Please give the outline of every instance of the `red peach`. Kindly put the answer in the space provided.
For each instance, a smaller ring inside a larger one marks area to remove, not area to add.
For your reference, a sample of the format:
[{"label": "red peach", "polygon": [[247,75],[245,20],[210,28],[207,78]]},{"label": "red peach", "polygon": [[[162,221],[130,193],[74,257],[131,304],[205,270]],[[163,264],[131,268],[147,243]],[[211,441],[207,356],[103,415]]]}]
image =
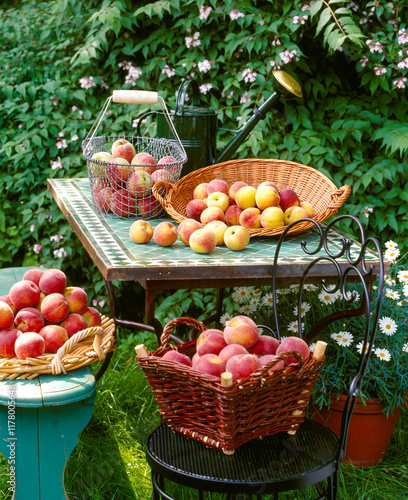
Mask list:
[{"label": "red peach", "polygon": [[130,162],[134,156],[135,156],[136,152],[135,148],[131,142],[123,138],[124,139],[119,139],[115,141],[112,145],[111,151],[114,158],[115,157],[122,158]]},{"label": "red peach", "polygon": [[293,189],[288,188],[284,188],[286,189],[282,189],[279,193],[280,199],[280,206],[284,212],[291,206],[300,206],[300,202],[298,197],[296,193]]},{"label": "red peach", "polygon": [[62,294],[65,288],[67,283],[67,279],[65,273],[58,269],[51,269],[46,270],[43,274],[40,279],[39,285],[40,291],[44,292],[47,295],[54,293],[58,293]]},{"label": "red peach", "polygon": [[86,320],[83,316],[77,313],[70,313],[59,325],[64,328],[67,332],[69,337],[72,337],[76,333],[85,329],[89,327],[88,326]]},{"label": "red peach", "polygon": [[45,342],[43,338],[39,333],[33,332],[26,332],[18,336],[15,342],[14,346],[16,355],[18,359],[23,360],[29,357],[34,358],[43,355],[45,351]]},{"label": "red peach", "polygon": [[163,221],[158,224],[154,229],[153,238],[156,244],[162,247],[167,247],[173,245],[176,241],[178,237],[178,232],[176,227],[172,223],[167,221]]},{"label": "red peach", "polygon": [[8,328],[13,324],[14,318],[14,314],[10,306],[5,302],[0,302],[0,329]]},{"label": "red peach", "polygon": [[0,357],[5,357],[10,358],[16,355],[14,346],[18,335],[18,330],[14,328],[5,328],[0,331]]},{"label": "red peach", "polygon": [[257,207],[262,211],[269,207],[275,206],[279,206],[280,198],[277,190],[271,186],[264,185],[257,188],[255,199]]},{"label": "red peach", "polygon": [[158,164],[155,159],[152,155],[146,152],[141,152],[137,154],[136,154],[131,161],[131,164],[134,165],[143,166],[143,171],[151,175],[152,173],[156,171],[158,167],[157,166]]},{"label": "red peach", "polygon": [[162,206],[158,200],[157,200],[153,194],[145,198],[137,198],[137,213],[142,216],[147,217],[153,217],[159,214],[162,210]]},{"label": "red peach", "polygon": [[220,221],[225,222],[225,215],[223,211],[223,210],[218,207],[209,207],[204,210],[203,211],[200,216],[200,222],[205,225],[211,222],[216,220]]},{"label": "red peach", "polygon": [[259,360],[255,355],[247,354],[241,354],[233,356],[227,361],[226,366],[226,371],[231,373],[234,381],[240,379],[247,377],[255,371],[261,367]]},{"label": "red peach", "polygon": [[64,320],[68,316],[69,312],[69,305],[67,301],[63,295],[59,293],[51,293],[44,298],[41,305],[41,313],[48,322],[54,323],[58,323]]},{"label": "red peach", "polygon": [[239,224],[239,217],[243,210],[236,205],[230,205],[227,209],[225,213],[225,221],[228,226],[240,225]]},{"label": "red peach", "polygon": [[229,193],[229,186],[227,182],[221,179],[213,179],[208,183],[207,190],[207,195],[208,195],[214,192],[221,192],[226,194],[227,196]]},{"label": "red peach", "polygon": [[132,196],[137,198],[146,197],[151,194],[151,189],[153,184],[149,173],[139,170],[134,170],[129,176],[127,184],[127,190]]},{"label": "red peach", "polygon": [[28,280],[33,282],[38,286],[39,286],[39,282],[44,270],[38,268],[34,268],[26,271],[23,276],[23,280]]},{"label": "red peach", "polygon": [[40,298],[37,305],[34,307],[39,311],[41,311],[41,306],[42,302],[46,296],[47,295],[43,292],[40,292]]},{"label": "red peach", "polygon": [[164,360],[168,360],[183,364],[190,367],[192,366],[192,362],[190,358],[186,355],[175,350],[170,350],[162,356],[163,361]]},{"label": "red peach", "polygon": [[38,333],[45,323],[44,318],[40,311],[35,308],[31,307],[27,307],[19,310],[15,317],[15,327],[19,330],[24,333],[29,331]]},{"label": "red peach", "polygon": [[279,189],[276,183],[275,183],[271,181],[265,181],[260,184],[259,183],[258,190],[260,187],[269,186],[270,186],[274,188],[277,192],[279,195]]},{"label": "red peach", "polygon": [[111,210],[111,204],[113,191],[110,187],[106,187],[98,192],[95,196],[94,194],[94,200],[96,207],[100,210],[105,213],[109,213]]},{"label": "red peach", "polygon": [[196,186],[193,191],[193,199],[199,199],[204,200],[208,197],[207,192],[208,183],[206,182],[202,183],[201,183]]},{"label": "red peach", "polygon": [[18,309],[22,309],[26,307],[35,307],[39,301],[40,295],[40,289],[36,284],[31,281],[26,280],[22,280],[13,284],[9,291],[9,297],[13,305]]},{"label": "red peach", "polygon": [[250,207],[243,210],[239,217],[239,221],[240,225],[248,229],[257,229],[261,227],[261,223],[260,219],[261,215],[261,209],[254,207]]},{"label": "red peach", "polygon": [[68,332],[61,325],[46,325],[39,331],[39,335],[44,339],[45,345],[45,352],[50,353],[56,353],[60,347],[62,347],[69,338]]},{"label": "red peach", "polygon": [[155,170],[151,175],[151,181],[153,185],[157,182],[159,181],[163,181],[170,182],[170,184],[173,179],[173,176],[171,172],[162,168],[162,169]]},{"label": "red peach", "polygon": [[96,309],[92,307],[88,307],[84,313],[82,313],[82,315],[85,319],[87,323],[88,328],[96,326],[100,326],[102,322],[101,321],[101,317],[100,313]]},{"label": "red peach", "polygon": [[[304,340],[298,337],[290,336],[283,339],[281,343],[276,352],[276,355],[284,353],[288,351],[297,351],[303,356],[304,360],[308,359],[310,354],[310,350],[307,344]],[[285,360],[285,364],[298,363],[298,360],[294,357],[290,357]]]},{"label": "red peach", "polygon": [[64,288],[63,295],[67,301],[69,305],[69,313],[76,313],[81,314],[85,311],[88,306],[88,297],[86,291],[79,287],[72,286]]},{"label": "red peach", "polygon": [[189,201],[186,206],[186,214],[188,218],[198,220],[196,221],[200,222],[200,218],[203,211],[207,208],[207,204],[205,200],[199,199],[196,199]]},{"label": "red peach", "polygon": [[307,213],[304,209],[299,206],[292,206],[288,208],[287,208],[285,212],[284,211],[284,216],[283,220],[285,225],[288,225],[297,220],[305,218],[309,218]]},{"label": "red peach", "polygon": [[14,315],[18,312],[18,310],[12,303],[10,299],[9,295],[3,295],[1,296],[0,297],[0,301],[4,302],[10,306],[11,310],[12,310]]},{"label": "red peach", "polygon": [[192,365],[194,365],[199,358],[200,357],[197,352],[196,352],[193,357],[192,360]]},{"label": "red peach", "polygon": [[220,378],[222,373],[225,371],[225,364],[223,360],[218,356],[214,354],[206,354],[199,357],[195,362],[193,366],[194,369],[216,377]]},{"label": "red peach", "polygon": [[177,163],[177,161],[174,157],[170,156],[164,156],[158,160],[158,165],[163,165],[168,164]]},{"label": "red peach", "polygon": [[[260,357],[259,358],[260,363],[262,367],[269,363],[269,362],[275,360],[276,356],[272,354],[268,354]],[[277,362],[274,366],[269,369],[271,371],[280,370],[284,368],[285,364],[283,360]]]},{"label": "red peach", "polygon": [[144,244],[149,242],[153,236],[153,229],[152,225],[148,222],[143,220],[137,220],[131,224],[129,231],[129,234],[133,242],[140,244]]},{"label": "red peach", "polygon": [[197,352],[199,356],[202,356],[209,353],[218,355],[223,348],[226,347],[226,344],[222,330],[214,329],[209,329],[202,332],[197,339],[196,346]]},{"label": "red peach", "polygon": [[241,344],[247,349],[248,349],[255,345],[259,337],[259,332],[255,322],[250,317],[239,315],[234,317],[229,321],[228,321],[224,330],[224,336],[227,344]]},{"label": "red peach", "polygon": [[236,193],[240,188],[248,185],[246,182],[242,181],[235,181],[231,186],[229,190],[229,196],[234,202]]},{"label": "red peach", "polygon": [[280,344],[277,339],[271,336],[267,335],[260,335],[257,340],[256,344],[249,349],[249,353],[257,355],[272,355],[276,354],[276,351]]},{"label": "red peach", "polygon": [[178,232],[180,240],[186,245],[188,246],[189,244],[189,240],[192,233],[199,229],[203,228],[203,225],[194,219],[185,219],[179,224],[178,228]]},{"label": "red peach", "polygon": [[122,188],[122,183],[125,183],[128,179],[130,172],[131,167],[129,166],[129,162],[125,159],[116,157],[118,158],[112,158],[108,163],[106,167],[106,175],[109,180],[109,184],[114,190]]},{"label": "red peach", "polygon": [[127,217],[135,212],[136,208],[136,202],[134,198],[125,190],[121,189],[113,193],[112,195],[110,208],[113,213],[121,217]]},{"label": "red peach", "polygon": [[305,201],[301,201],[300,203],[300,207],[304,209],[306,212],[309,218],[313,218],[315,214],[314,208],[313,207],[309,202]]},{"label": "red peach", "polygon": [[240,355],[249,354],[249,353],[246,348],[239,344],[229,344],[221,350],[222,351],[218,354],[221,359],[226,363],[232,357],[236,355]]},{"label": "red peach", "polygon": [[235,251],[240,251],[244,250],[250,241],[250,235],[248,229],[239,225],[235,225],[233,226],[229,226],[226,230],[224,234],[224,243],[230,250]]},{"label": "red peach", "polygon": [[192,250],[197,253],[202,254],[208,254],[212,252],[215,248],[217,244],[217,237],[214,231],[205,227],[193,232],[189,239],[189,245]]}]

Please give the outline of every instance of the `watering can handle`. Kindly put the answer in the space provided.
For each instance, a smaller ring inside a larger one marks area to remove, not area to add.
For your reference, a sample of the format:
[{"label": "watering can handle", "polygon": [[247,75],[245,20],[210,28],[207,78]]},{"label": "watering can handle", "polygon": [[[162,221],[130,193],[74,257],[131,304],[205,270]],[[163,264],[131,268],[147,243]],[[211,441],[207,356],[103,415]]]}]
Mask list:
[{"label": "watering can handle", "polygon": [[158,113],[155,111],[149,111],[145,113],[138,119],[137,127],[137,131],[136,133],[138,137],[141,137],[141,131],[140,129],[142,122],[147,116],[151,115],[155,115]]},{"label": "watering can handle", "polygon": [[193,106],[200,106],[200,92],[198,84],[195,80],[185,80],[180,86],[177,94],[176,107],[176,112],[175,110],[176,115],[184,115],[184,105],[188,87],[191,85],[193,93]]}]

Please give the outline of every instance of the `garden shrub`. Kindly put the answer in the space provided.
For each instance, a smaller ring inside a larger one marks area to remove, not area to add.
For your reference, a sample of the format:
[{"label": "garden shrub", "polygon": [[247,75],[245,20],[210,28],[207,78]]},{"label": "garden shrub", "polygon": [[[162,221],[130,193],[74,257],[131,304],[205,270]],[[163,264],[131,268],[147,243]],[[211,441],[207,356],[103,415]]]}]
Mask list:
[{"label": "garden shrub", "polygon": [[[362,1],[357,3],[339,0],[307,2],[291,0],[245,0],[238,3],[230,0],[106,1],[55,0],[46,2],[23,1],[0,9],[0,77],[2,97],[0,167],[0,177],[3,194],[0,203],[0,267],[41,264],[63,267],[73,275],[102,286],[100,275],[46,189],[46,178],[84,177],[88,174],[80,147],[108,96],[117,88],[157,90],[172,110],[175,105],[176,91],[184,78],[195,78],[200,86],[202,105],[217,110],[221,128],[237,129],[250,117],[254,110],[273,90],[272,69],[281,68],[293,75],[301,84],[304,96],[300,99],[283,99],[253,131],[240,147],[235,157],[282,158],[312,166],[331,178],[338,185],[351,184],[352,194],[340,211],[360,215],[370,234],[384,241],[397,238],[405,251],[408,224],[406,205],[408,200],[406,151],[408,147],[406,88],[408,61],[407,11],[403,1]],[[146,106],[113,104],[98,131],[101,135],[134,135],[138,117],[152,108]],[[231,131],[219,130],[218,150],[232,138]],[[155,135],[155,123],[149,118],[141,129],[151,136]]]}]

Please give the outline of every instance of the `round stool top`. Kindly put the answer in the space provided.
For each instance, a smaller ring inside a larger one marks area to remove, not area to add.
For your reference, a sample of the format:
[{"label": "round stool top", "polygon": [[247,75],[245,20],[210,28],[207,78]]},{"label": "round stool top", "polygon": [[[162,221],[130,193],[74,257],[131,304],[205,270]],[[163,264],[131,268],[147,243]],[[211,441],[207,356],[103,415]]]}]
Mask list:
[{"label": "round stool top", "polygon": [[94,375],[91,367],[87,366],[62,375],[42,375],[34,379],[30,380],[25,379],[21,380],[15,379],[2,381],[0,385],[0,405],[6,405],[14,404],[17,407],[26,407],[59,406],[71,404],[85,399],[93,395],[96,391],[96,384]]}]

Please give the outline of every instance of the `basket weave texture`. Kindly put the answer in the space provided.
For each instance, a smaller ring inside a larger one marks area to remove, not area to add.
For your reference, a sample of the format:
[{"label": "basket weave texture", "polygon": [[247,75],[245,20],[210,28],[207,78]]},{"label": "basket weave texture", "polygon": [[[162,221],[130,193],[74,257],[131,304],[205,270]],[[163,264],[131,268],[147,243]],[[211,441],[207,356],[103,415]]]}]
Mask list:
[{"label": "basket weave texture", "polygon": [[[162,181],[157,183],[153,186],[153,194],[160,202],[168,214],[179,223],[187,218],[186,207],[193,197],[194,188],[201,183],[209,182],[213,179],[221,179],[227,182],[230,186],[237,181],[243,181],[256,188],[264,181],[271,181],[277,184],[279,190],[286,188],[294,189],[302,200],[311,203],[314,208],[316,221],[321,222],[331,216],[336,214],[351,192],[350,186],[346,185],[339,188],[326,176],[314,168],[304,165],[289,161],[274,159],[243,159],[227,161],[194,171],[179,180],[174,184]],[[272,236],[281,234],[285,227],[249,229],[250,236]],[[312,227],[313,223],[304,222],[289,231],[290,234],[300,233]],[[165,196],[162,195],[163,187],[166,189]]]},{"label": "basket weave texture", "polygon": [[[137,356],[138,362],[152,388],[163,418],[173,430],[229,454],[249,440],[260,438],[283,431],[295,431],[304,420],[306,408],[319,372],[323,365],[324,357],[316,359],[311,356],[305,361],[297,352],[292,351],[278,356],[272,361],[246,378],[234,382],[231,387],[222,386],[218,378],[193,369],[185,365],[161,358],[169,349],[174,349],[192,358],[196,351],[196,341],[192,340],[177,346],[168,343],[171,330],[178,325],[189,325],[203,332],[206,328],[202,323],[190,318],[176,318],[168,323],[163,330],[160,348],[146,356]],[[276,363],[291,356],[295,356],[300,362],[275,371],[270,370]]]},{"label": "basket weave texture", "polygon": [[64,374],[68,372],[105,359],[108,352],[114,350],[115,346],[115,340],[114,336],[115,326],[113,320],[102,315],[102,322],[101,326],[90,327],[75,334],[54,354],[45,354],[36,358],[28,358],[25,360],[20,360],[16,357],[12,358],[0,358],[0,380],[11,379],[33,379],[40,375],[49,374],[55,375]]}]

